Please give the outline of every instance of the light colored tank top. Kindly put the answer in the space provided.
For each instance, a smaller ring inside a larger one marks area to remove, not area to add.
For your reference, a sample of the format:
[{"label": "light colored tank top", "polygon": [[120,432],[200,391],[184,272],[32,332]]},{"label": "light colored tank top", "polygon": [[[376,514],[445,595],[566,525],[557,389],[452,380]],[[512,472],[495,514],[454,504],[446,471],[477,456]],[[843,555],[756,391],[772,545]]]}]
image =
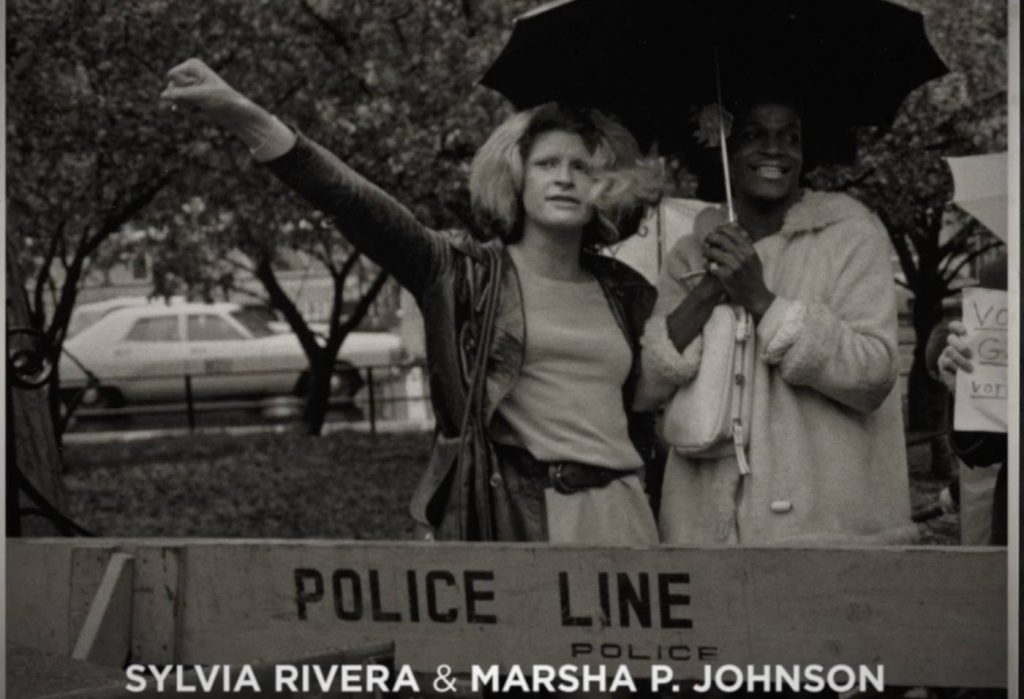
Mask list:
[{"label": "light colored tank top", "polygon": [[634,469],[642,465],[642,459],[629,438],[621,389],[631,370],[632,356],[628,344],[597,281],[591,278],[583,282],[563,281],[539,276],[523,264],[517,264],[522,289],[526,321],[525,360],[520,377],[510,393],[499,405],[491,427],[491,435],[497,442],[521,446],[541,461],[568,460],[613,468]]}]

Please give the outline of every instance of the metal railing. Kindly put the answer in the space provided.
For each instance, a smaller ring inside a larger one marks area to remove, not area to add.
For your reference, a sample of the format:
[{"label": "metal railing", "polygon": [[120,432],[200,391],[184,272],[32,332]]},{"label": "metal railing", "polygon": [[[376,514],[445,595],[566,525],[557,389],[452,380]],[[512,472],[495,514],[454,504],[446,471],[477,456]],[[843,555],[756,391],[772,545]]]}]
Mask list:
[{"label": "metal railing", "polygon": [[[272,374],[282,374],[281,370],[260,370],[256,371],[187,373],[179,375],[159,374],[101,379],[96,391],[103,392],[132,382],[181,380],[181,399],[133,401],[119,406],[90,407],[84,404],[73,411],[74,421],[67,432],[82,432],[83,423],[111,419],[168,415],[183,415],[190,432],[200,428],[200,415],[246,411],[258,411],[270,417],[293,417],[300,414],[305,398],[291,391],[244,398],[198,398],[203,380],[230,377],[250,377]],[[335,376],[358,375],[360,384],[351,394],[343,396],[334,391],[328,402],[327,418],[342,411],[355,409],[364,413],[371,433],[377,435],[379,421],[394,419],[394,415],[380,415],[390,405],[421,405],[426,421],[432,421],[429,386],[424,375],[419,382],[420,392],[411,395],[406,391],[410,372],[426,368],[423,360],[397,363],[385,363],[357,366],[340,363],[335,370]],[[301,371],[293,376],[297,385]]]}]

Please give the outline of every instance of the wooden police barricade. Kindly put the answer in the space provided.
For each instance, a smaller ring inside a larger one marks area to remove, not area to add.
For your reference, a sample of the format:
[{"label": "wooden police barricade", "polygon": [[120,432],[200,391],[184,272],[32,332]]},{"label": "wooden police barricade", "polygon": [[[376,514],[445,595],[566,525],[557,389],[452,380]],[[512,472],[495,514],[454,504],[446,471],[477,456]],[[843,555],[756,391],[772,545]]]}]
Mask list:
[{"label": "wooden police barricade", "polygon": [[1005,549],[935,547],[799,549],[784,548],[614,549],[525,544],[389,543],[290,540],[108,539],[40,539],[7,541],[7,639],[19,646],[115,665],[130,657],[137,664],[239,664],[331,655],[345,649],[394,643],[396,664],[433,674],[441,664],[466,672],[470,667],[551,665],[628,666],[635,677],[646,675],[654,664],[670,665],[676,678],[701,678],[705,665],[882,665],[887,685],[1005,687],[1007,679],[1007,558]]}]

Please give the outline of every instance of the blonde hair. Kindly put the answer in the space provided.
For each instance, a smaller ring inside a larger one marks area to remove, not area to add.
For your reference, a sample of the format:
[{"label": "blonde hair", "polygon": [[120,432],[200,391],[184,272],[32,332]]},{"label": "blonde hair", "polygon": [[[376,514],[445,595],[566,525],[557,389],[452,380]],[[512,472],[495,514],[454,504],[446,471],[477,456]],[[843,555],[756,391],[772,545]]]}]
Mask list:
[{"label": "blonde hair", "polygon": [[594,219],[585,229],[584,245],[611,244],[620,238],[619,223],[640,205],[656,203],[663,191],[663,178],[657,162],[642,159],[636,141],[627,129],[609,117],[594,110],[572,110],[551,102],[531,109],[515,113],[498,126],[477,152],[472,162],[469,185],[473,209],[487,233],[497,235],[507,243],[515,242],[522,234],[522,197],[526,157],[538,135],[553,131],[564,131],[580,135],[593,157],[594,186],[588,195],[597,212]]}]

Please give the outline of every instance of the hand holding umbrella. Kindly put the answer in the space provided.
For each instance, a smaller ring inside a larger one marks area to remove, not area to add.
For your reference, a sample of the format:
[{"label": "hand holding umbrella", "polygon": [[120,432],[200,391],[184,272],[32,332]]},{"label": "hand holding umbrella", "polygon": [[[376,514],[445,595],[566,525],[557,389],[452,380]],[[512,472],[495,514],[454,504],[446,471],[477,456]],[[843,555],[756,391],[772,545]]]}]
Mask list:
[{"label": "hand holding umbrella", "polygon": [[753,245],[748,234],[737,224],[731,222],[719,227],[705,238],[702,247],[703,253],[709,262],[708,269],[723,285],[730,301],[744,307],[757,319],[764,315],[775,297],[765,284],[762,262]]}]

